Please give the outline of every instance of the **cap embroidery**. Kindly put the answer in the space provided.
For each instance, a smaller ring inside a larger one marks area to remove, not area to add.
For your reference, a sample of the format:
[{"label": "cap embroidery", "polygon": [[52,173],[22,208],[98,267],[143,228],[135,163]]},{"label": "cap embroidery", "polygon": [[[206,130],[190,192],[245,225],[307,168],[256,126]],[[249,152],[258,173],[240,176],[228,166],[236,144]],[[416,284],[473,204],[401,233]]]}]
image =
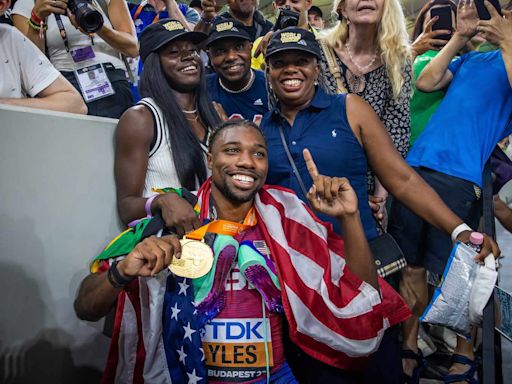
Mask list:
[{"label": "cap embroidery", "polygon": [[233,27],[233,22],[229,21],[227,22],[220,23],[216,25],[216,30],[217,32],[221,32],[232,29]]},{"label": "cap embroidery", "polygon": [[302,39],[303,40],[298,41],[298,42],[297,44],[305,46],[307,46],[307,45],[306,41]]},{"label": "cap embroidery", "polygon": [[283,32],[281,35],[281,43],[296,43],[300,40],[302,39],[302,35],[300,33],[290,32]]},{"label": "cap embroidery", "polygon": [[163,25],[164,28],[169,31],[179,30],[183,30],[185,29],[183,25],[180,22],[176,21],[170,21],[164,24]]}]

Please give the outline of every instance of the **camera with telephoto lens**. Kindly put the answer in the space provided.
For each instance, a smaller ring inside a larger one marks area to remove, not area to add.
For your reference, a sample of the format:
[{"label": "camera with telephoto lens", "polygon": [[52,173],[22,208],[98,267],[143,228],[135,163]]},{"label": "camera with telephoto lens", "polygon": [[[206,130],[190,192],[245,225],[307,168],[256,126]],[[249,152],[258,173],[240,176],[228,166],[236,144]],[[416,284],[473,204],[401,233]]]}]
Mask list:
[{"label": "camera with telephoto lens", "polygon": [[75,17],[78,24],[85,32],[90,33],[94,33],[100,29],[103,25],[104,20],[102,15],[99,11],[92,7],[88,0],[68,0],[68,7],[71,12]]},{"label": "camera with telephoto lens", "polygon": [[274,27],[274,32],[288,27],[293,27],[297,26],[299,22],[300,14],[296,12],[291,10],[289,6],[284,6],[286,7],[279,8]]}]

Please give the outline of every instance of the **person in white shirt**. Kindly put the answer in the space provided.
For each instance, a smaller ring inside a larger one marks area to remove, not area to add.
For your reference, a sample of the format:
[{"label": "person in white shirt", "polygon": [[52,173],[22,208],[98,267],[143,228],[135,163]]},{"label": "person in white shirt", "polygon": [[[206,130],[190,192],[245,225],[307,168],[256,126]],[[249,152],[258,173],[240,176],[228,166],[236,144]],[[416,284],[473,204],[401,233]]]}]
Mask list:
[{"label": "person in white shirt", "polygon": [[[88,107],[88,114],[98,116],[117,118],[128,108],[134,104],[127,78],[126,67],[121,56],[136,57],[138,53],[135,31],[125,0],[91,0],[89,7],[97,11],[96,15],[102,22],[95,21],[84,27],[84,17],[77,20],[68,7],[68,0],[17,0],[11,15],[13,24],[47,56],[55,67],[82,95]],[[87,33],[97,27],[94,33]]]},{"label": "person in white shirt", "polygon": [[[0,24],[0,74],[0,104],[6,104],[83,114],[87,114],[87,108],[80,95],[76,89],[56,70],[43,53],[15,28],[6,24]],[[0,0],[0,17],[10,7],[10,0]]]}]

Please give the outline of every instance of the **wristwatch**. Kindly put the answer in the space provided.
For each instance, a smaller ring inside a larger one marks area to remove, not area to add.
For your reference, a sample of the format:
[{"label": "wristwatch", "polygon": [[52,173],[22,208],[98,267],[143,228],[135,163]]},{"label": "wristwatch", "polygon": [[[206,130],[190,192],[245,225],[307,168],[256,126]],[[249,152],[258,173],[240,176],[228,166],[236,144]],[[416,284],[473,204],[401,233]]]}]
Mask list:
[{"label": "wristwatch", "polygon": [[122,276],[118,270],[117,267],[119,260],[115,260],[111,265],[107,272],[107,276],[108,280],[113,287],[116,288],[123,288],[130,284],[135,278],[136,277],[131,277],[127,278]]}]

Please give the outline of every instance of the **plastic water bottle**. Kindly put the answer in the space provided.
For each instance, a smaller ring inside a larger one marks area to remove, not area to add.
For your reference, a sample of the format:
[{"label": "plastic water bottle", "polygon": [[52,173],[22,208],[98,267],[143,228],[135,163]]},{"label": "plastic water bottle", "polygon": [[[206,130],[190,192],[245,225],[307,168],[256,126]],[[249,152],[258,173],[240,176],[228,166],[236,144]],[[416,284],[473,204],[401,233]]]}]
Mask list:
[{"label": "plastic water bottle", "polygon": [[468,241],[467,245],[478,253],[482,250],[481,249],[483,242],[484,238],[483,234],[482,234],[478,232],[472,232],[470,236],[469,243]]}]

